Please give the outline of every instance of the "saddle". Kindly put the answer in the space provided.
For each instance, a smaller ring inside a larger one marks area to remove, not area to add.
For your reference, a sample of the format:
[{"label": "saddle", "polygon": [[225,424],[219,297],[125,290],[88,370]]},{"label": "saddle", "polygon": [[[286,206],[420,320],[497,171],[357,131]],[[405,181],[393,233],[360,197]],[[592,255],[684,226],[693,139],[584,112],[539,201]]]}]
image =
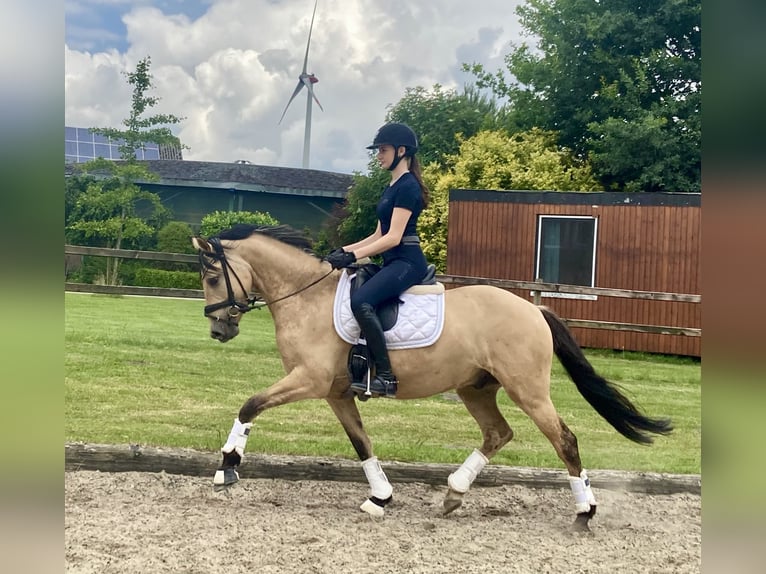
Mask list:
[{"label": "saddle", "polygon": [[[397,297],[383,302],[376,307],[376,314],[380,322],[384,332],[393,328],[397,321],[400,305],[404,303],[401,299]],[[378,265],[373,263],[368,263],[356,267],[352,267],[348,270],[356,274],[351,282],[350,291],[351,294],[373,276],[382,268]],[[435,285],[437,282],[435,276],[435,264],[428,264],[425,277],[420,281],[419,285]]]},{"label": "saddle", "polygon": [[[370,369],[372,364],[372,359],[367,345],[358,342],[353,344],[349,352],[347,362],[347,370],[350,381],[365,383],[371,375]],[[397,297],[384,302],[376,307],[376,312],[384,332],[389,331],[396,325],[399,317],[399,308],[405,302]],[[353,274],[349,289],[349,299],[351,294],[379,271],[381,267],[373,263],[369,263],[351,267],[347,269],[347,273]],[[435,265],[429,263],[425,276],[418,285],[431,286],[437,286],[435,275]],[[412,294],[419,292],[416,285],[406,291]],[[437,336],[441,329],[438,327]]]},{"label": "saddle", "polygon": [[[381,319],[387,346],[390,349],[408,349],[428,346],[436,342],[440,336],[444,323],[445,292],[444,285],[435,280],[435,269],[431,265],[423,280],[427,283],[413,286],[376,309],[376,313]],[[338,283],[333,308],[333,324],[339,337],[346,342],[352,345],[359,343],[362,338],[361,329],[350,308],[351,291],[357,275],[357,271],[366,265],[361,265],[356,268],[350,268],[341,274]],[[362,277],[357,287],[376,273],[376,266],[366,268],[361,273]]]}]

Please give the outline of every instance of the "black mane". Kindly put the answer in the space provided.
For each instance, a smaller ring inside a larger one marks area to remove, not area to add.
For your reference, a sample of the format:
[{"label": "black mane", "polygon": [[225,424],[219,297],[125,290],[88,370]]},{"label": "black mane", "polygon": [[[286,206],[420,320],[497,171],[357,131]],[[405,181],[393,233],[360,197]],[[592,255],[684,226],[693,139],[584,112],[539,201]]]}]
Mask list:
[{"label": "black mane", "polygon": [[265,226],[261,226],[249,224],[236,224],[229,229],[222,231],[215,236],[219,239],[226,240],[238,240],[245,239],[256,233],[261,233],[288,244],[308,252],[312,252],[312,244],[309,238],[302,233],[287,225]]}]

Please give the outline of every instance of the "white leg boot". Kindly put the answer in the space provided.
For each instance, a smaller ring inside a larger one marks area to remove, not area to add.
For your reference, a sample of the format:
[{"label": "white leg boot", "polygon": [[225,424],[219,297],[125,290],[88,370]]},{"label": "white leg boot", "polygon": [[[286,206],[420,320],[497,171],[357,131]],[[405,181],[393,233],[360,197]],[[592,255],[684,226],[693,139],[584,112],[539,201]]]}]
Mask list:
[{"label": "white leg boot", "polygon": [[[252,425],[252,423],[241,423],[237,417],[234,422],[228,438],[221,450],[224,455],[235,452],[240,456],[240,463],[244,457],[244,453],[247,441]],[[239,478],[237,471],[232,468],[221,469],[217,470],[214,476],[214,487],[221,487],[228,486],[237,482]]]},{"label": "white leg boot", "polygon": [[462,494],[467,492],[473,482],[488,462],[486,456],[477,449],[474,450],[457,470],[448,476],[448,484],[451,489]]},{"label": "white leg boot", "polygon": [[374,456],[362,462],[362,466],[371,488],[371,497],[366,500],[359,508],[374,517],[382,517],[385,513],[384,507],[391,499],[393,489],[380,465],[378,458]]},{"label": "white leg boot", "polygon": [[582,513],[586,513],[590,511],[592,506],[596,506],[596,500],[591,488],[589,479],[585,470],[582,470],[579,477],[569,476],[569,482],[574,497],[575,509],[578,514]]}]

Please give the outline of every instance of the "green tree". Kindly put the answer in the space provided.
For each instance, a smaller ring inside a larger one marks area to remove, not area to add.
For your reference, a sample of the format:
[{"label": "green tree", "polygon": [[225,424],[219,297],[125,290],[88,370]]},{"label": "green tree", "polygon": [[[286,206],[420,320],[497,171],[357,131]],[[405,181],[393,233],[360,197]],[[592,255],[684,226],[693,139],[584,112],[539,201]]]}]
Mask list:
[{"label": "green tree", "polygon": [[[478,77],[478,87],[489,87],[497,97],[509,98],[514,123],[525,129],[536,127],[559,132],[559,143],[584,157],[594,151],[594,165],[603,184],[609,189],[655,191],[698,191],[700,182],[701,18],[701,2],[697,0],[647,0],[637,3],[631,0],[528,0],[516,10],[525,30],[538,41],[534,47],[523,43],[506,56],[506,71],[487,72],[479,65],[465,65]],[[625,152],[642,149],[637,157]]]},{"label": "green tree", "polygon": [[196,250],[192,245],[190,240],[193,234],[191,226],[187,223],[180,221],[170,221],[161,228],[157,233],[157,250],[165,252],[194,254]]},{"label": "green tree", "polygon": [[345,216],[338,226],[339,239],[341,243],[352,243],[360,240],[374,232],[377,224],[377,216],[374,210],[385,188],[390,182],[391,173],[376,165],[371,167],[368,175],[355,174],[353,184],[347,196],[345,206]]},{"label": "green tree", "polygon": [[422,164],[437,163],[444,168],[446,158],[457,153],[459,146],[458,135],[468,139],[481,130],[496,128],[500,111],[494,100],[488,97],[472,86],[466,86],[460,94],[455,89],[445,90],[440,84],[435,84],[430,91],[421,86],[406,89],[404,97],[388,109],[386,122],[400,122],[408,124],[418,135],[420,149],[418,155]]},{"label": "green tree", "polygon": [[[191,242],[191,238],[194,234],[192,228],[188,223],[180,221],[170,221],[158,230],[157,237],[156,247],[158,251],[165,252],[187,254],[194,254],[196,251]],[[191,263],[169,262],[158,262],[150,266],[165,270],[172,270],[191,271],[195,269],[196,265]]]},{"label": "green tree", "polygon": [[446,270],[449,193],[451,189],[531,190],[572,191],[594,191],[602,189],[587,162],[578,159],[568,150],[556,146],[556,133],[534,129],[511,136],[501,131],[480,132],[473,137],[462,141],[458,154],[450,159],[452,167],[442,171],[434,164],[427,167],[424,176],[431,191],[430,204],[420,217],[418,230],[427,259],[436,265],[439,272]]},{"label": "green tree", "polygon": [[332,249],[358,241],[374,232],[377,224],[375,209],[383,191],[390,181],[390,172],[380,168],[375,159],[369,162],[368,174],[355,173],[353,183],[342,205],[333,209],[332,215],[325,220],[316,240],[313,245],[313,251],[319,255],[328,254]]},{"label": "green tree", "polygon": [[185,148],[167,126],[180,123],[184,118],[169,114],[157,114],[144,117],[145,112],[157,104],[160,98],[146,94],[153,87],[152,82],[153,77],[150,72],[151,58],[147,56],[138,62],[135,71],[126,73],[128,83],[133,87],[132,102],[130,115],[122,122],[126,129],[106,128],[90,128],[91,132],[105,136],[121,142],[119,149],[123,159],[130,161],[136,161],[136,151],[145,147],[146,143],[150,142],[160,144],[174,145]]},{"label": "green tree", "polygon": [[[128,83],[133,87],[132,103],[128,118],[122,121],[127,129],[103,128],[91,128],[91,131],[121,141],[120,151],[125,161],[112,162],[101,159],[78,166],[78,173],[67,179],[65,202],[65,235],[69,242],[115,248],[151,248],[157,229],[167,221],[171,213],[162,205],[158,195],[141,189],[136,182],[156,181],[157,177],[144,166],[137,164],[136,151],[143,148],[147,142],[162,144],[180,144],[165,125],[178,123],[183,119],[173,115],[159,114],[145,117],[146,111],[157,104],[159,98],[146,95],[152,86],[152,77],[149,71],[151,62],[148,56],[138,62],[135,72],[126,74]],[[119,283],[120,258],[107,258],[104,273],[104,283],[112,285]]]},{"label": "green tree", "polygon": [[[421,86],[405,89],[405,95],[394,105],[389,107],[386,117],[386,122],[402,122],[407,124],[418,134],[419,146],[418,157],[422,165],[435,164],[440,168],[445,168],[447,160],[459,151],[460,138],[468,138],[481,130],[494,127],[502,114],[494,100],[482,94],[474,86],[466,86],[461,93],[436,84],[429,90]],[[390,181],[390,173],[380,168],[374,157],[369,164],[367,174],[355,174],[354,183],[342,207],[334,212],[323,227],[314,246],[315,252],[323,254],[340,245],[356,242],[374,232],[377,222],[375,208],[384,189]]]},{"label": "green tree", "polygon": [[64,220],[65,224],[68,222],[71,214],[75,208],[79,198],[95,180],[93,176],[81,172],[77,172],[65,178],[65,183]]},{"label": "green tree", "polygon": [[645,108],[641,104],[641,95],[652,89],[641,67],[637,63],[635,77],[623,76],[621,81],[604,90],[604,97],[614,102],[612,110],[621,110],[602,121],[594,121],[588,124],[589,136],[586,143],[591,161],[601,180],[608,189],[631,191],[680,191],[699,192],[701,188],[701,156],[700,151],[701,129],[701,92],[691,92],[682,100],[654,103]]},{"label": "green tree", "polygon": [[[169,211],[162,205],[158,195],[144,190],[137,185],[136,181],[152,181],[158,178],[141,165],[128,162],[116,162],[99,159],[82,165],[83,172],[97,176],[90,179],[85,191],[79,194],[69,216],[65,233],[67,241],[71,243],[119,249],[144,249],[150,246],[156,231],[169,217]],[[108,285],[118,285],[121,258],[107,258],[103,281]]]},{"label": "green tree", "polygon": [[278,220],[271,216],[268,212],[232,211],[214,211],[204,216],[201,221],[200,228],[200,235],[207,237],[215,235],[239,223],[255,225],[279,225]]}]

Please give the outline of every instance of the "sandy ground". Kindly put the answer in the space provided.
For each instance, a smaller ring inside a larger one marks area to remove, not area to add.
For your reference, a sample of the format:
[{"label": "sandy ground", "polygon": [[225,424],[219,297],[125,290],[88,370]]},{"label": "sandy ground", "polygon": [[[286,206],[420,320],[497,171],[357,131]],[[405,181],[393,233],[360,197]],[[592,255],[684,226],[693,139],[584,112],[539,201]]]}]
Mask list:
[{"label": "sandy ground", "polygon": [[327,573],[630,573],[691,573],[700,571],[701,546],[701,496],[694,494],[659,496],[594,489],[599,505],[589,533],[572,532],[573,504],[569,489],[534,489],[521,486],[473,487],[462,508],[446,518],[441,516],[441,504],[446,488],[419,484],[394,484],[394,500],[383,519],[373,519],[357,508],[367,495],[366,483],[243,479],[227,493],[214,493],[211,479],[159,473],[78,471],[65,473],[65,545],[66,571],[73,573]]}]

